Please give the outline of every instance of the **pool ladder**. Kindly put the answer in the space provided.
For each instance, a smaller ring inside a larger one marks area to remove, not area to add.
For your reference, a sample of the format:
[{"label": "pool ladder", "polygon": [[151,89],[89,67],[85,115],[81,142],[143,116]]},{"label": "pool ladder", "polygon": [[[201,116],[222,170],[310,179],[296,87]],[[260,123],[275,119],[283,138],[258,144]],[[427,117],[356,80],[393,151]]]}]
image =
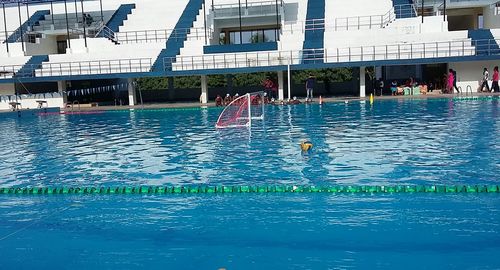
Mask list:
[{"label": "pool ladder", "polygon": [[80,101],[76,100],[72,102],[71,107],[71,112],[74,112],[75,103],[76,104],[78,105],[78,112],[82,111],[81,110],[81,107],[79,102]]}]

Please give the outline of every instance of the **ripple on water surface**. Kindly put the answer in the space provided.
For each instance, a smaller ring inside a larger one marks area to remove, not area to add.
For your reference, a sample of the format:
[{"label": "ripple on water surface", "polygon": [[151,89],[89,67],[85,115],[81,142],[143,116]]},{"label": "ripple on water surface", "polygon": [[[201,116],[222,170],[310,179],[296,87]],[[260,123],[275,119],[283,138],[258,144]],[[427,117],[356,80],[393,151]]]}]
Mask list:
[{"label": "ripple on water surface", "polygon": [[[267,106],[265,122],[255,121],[252,129],[216,130],[213,126],[221,110],[211,109],[180,111],[147,111],[113,112],[97,115],[56,115],[16,119],[0,115],[0,123],[3,128],[0,137],[4,152],[0,158],[0,184],[4,186],[27,185],[79,185],[150,184],[341,184],[436,184],[497,183],[497,174],[500,168],[498,135],[500,127],[498,100],[455,101],[454,100],[423,100],[376,101],[373,106],[360,102],[275,107]],[[303,139],[314,142],[314,150],[306,156],[300,152],[299,144]]]}]

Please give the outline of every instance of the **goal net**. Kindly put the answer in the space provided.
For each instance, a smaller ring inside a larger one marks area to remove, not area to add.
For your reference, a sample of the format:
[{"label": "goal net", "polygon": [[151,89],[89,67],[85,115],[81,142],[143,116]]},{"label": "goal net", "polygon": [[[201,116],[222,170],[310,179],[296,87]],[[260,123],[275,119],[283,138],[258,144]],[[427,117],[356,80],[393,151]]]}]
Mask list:
[{"label": "goal net", "polygon": [[256,92],[254,93],[249,93],[235,99],[228,105],[225,108],[220,115],[216,124],[216,128],[250,127],[252,124],[252,120],[264,120],[264,92]]}]

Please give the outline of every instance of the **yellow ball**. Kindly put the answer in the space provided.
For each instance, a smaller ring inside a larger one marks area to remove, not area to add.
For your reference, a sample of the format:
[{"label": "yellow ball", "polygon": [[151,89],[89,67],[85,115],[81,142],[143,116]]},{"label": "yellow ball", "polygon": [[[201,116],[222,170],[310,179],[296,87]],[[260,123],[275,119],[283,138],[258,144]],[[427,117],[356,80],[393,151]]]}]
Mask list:
[{"label": "yellow ball", "polygon": [[307,141],[303,142],[302,142],[300,146],[301,146],[301,150],[304,152],[308,152],[309,151],[313,148],[313,144],[311,142]]}]

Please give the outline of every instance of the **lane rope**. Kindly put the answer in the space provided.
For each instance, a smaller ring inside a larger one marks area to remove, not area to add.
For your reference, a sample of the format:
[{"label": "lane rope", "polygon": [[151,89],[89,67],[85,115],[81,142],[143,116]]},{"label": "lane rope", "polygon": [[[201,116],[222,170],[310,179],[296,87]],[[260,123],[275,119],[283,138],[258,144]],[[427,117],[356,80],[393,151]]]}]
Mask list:
[{"label": "lane rope", "polygon": [[149,194],[154,195],[181,194],[213,194],[236,193],[318,193],[341,194],[382,194],[405,193],[437,193],[441,194],[448,193],[500,193],[500,185],[408,185],[385,186],[381,185],[377,186],[301,186],[289,185],[235,186],[220,186],[194,185],[192,186],[139,186],[133,187],[129,186],[123,187],[16,187],[0,188],[0,195],[74,195],[97,194],[106,195],[121,194],[126,195],[141,194],[145,195]]}]

